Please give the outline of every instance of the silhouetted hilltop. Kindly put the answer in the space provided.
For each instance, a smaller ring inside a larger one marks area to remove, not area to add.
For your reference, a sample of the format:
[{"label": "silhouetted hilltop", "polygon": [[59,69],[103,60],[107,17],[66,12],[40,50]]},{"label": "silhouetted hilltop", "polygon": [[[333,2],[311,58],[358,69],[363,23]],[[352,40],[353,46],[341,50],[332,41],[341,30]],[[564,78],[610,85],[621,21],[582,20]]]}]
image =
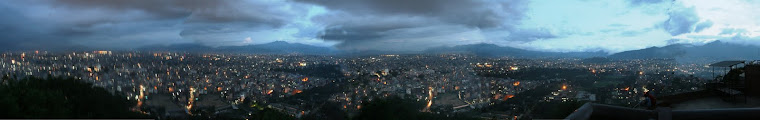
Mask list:
[{"label": "silhouetted hilltop", "polygon": [[695,59],[760,59],[760,47],[756,46],[736,44],[734,43],[728,43],[720,41],[715,41],[713,42],[698,46],[682,44],[676,44],[660,47],[652,47],[644,49],[627,51],[610,55],[609,58],[620,59],[645,59],[668,58],[675,58],[684,60]]},{"label": "silhouetted hilltop", "polygon": [[627,51],[622,52],[613,54],[609,56],[609,58],[622,59],[644,59],[665,58],[674,58],[676,57],[685,55],[687,51],[684,49],[687,45],[679,44],[673,44],[675,45],[670,45],[662,47],[652,47],[643,49]]}]

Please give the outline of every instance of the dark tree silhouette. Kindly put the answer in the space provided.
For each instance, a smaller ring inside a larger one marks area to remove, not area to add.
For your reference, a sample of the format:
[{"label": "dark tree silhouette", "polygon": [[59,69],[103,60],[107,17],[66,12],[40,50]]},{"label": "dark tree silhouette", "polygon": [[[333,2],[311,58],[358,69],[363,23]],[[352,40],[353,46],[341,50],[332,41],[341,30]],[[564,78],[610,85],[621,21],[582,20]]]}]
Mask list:
[{"label": "dark tree silhouette", "polygon": [[95,87],[90,83],[81,80],[70,78],[57,78],[51,77],[44,79],[30,77],[21,80],[9,79],[5,80],[6,84],[0,85],[0,114],[0,118],[147,118],[148,116],[130,110],[130,108],[136,104],[135,101],[128,101],[124,97],[112,94],[103,88]]},{"label": "dark tree silhouette", "polygon": [[378,98],[374,101],[368,102],[363,103],[359,114],[355,119],[362,120],[457,120],[474,119],[467,116],[458,116],[448,117],[441,115],[425,112],[421,112],[425,105],[425,103],[409,99],[405,99],[395,96],[385,98]]}]

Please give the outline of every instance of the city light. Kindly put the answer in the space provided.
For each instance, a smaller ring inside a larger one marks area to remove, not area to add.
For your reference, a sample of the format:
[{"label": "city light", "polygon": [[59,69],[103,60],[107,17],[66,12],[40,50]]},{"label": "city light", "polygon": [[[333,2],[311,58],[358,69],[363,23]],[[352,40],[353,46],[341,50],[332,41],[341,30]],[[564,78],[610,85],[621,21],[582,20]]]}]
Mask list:
[{"label": "city light", "polygon": [[520,69],[516,66],[512,66],[511,65],[510,70],[517,70]]},{"label": "city light", "polygon": [[190,87],[190,94],[188,100],[188,102],[186,108],[188,112],[189,113],[193,106],[193,104],[195,100],[195,92],[196,92],[194,88],[192,87]]},{"label": "city light", "polygon": [[507,95],[505,95],[503,99],[504,100],[506,100],[514,97],[516,95],[509,94]]},{"label": "city light", "polygon": [[429,87],[428,94],[429,94],[428,97],[429,100],[424,110],[425,111],[430,111],[430,107],[432,106],[434,95],[433,93],[434,89],[433,87]]},{"label": "city light", "polygon": [[[703,0],[618,0],[522,1],[500,0],[254,0],[7,0],[0,3],[0,74],[0,120],[8,118],[93,118],[198,119],[311,119],[320,120],[343,119],[492,119],[496,120],[537,119],[621,119],[695,118],[702,119],[753,115],[760,119],[760,114],[725,115],[718,114],[750,113],[739,107],[758,107],[760,96],[760,73],[760,1],[744,0],[717,1]],[[694,113],[711,113],[686,116]]]},{"label": "city light", "polygon": [[[453,56],[429,56],[423,55],[407,57],[400,56],[391,58],[382,57],[373,59],[369,57],[343,58],[335,58],[319,56],[296,56],[288,57],[272,55],[242,55],[234,56],[219,54],[190,55],[175,53],[112,53],[108,55],[98,55],[105,52],[86,52],[91,54],[70,53],[55,58],[45,58],[46,56],[56,57],[50,54],[30,54],[26,56],[29,64],[13,60],[19,58],[20,54],[6,58],[16,66],[5,65],[7,71],[17,70],[24,74],[37,76],[49,74],[82,78],[97,85],[116,86],[111,89],[122,94],[129,95],[128,100],[138,100],[131,110],[138,111],[147,107],[160,106],[154,103],[164,104],[162,100],[177,100],[167,102],[182,105],[180,108],[190,111],[209,104],[205,102],[222,103],[239,103],[244,100],[251,100],[269,104],[290,104],[270,100],[270,98],[281,99],[300,94],[315,94],[303,91],[333,84],[347,87],[341,87],[339,92],[328,95],[335,98],[327,100],[346,106],[345,110],[354,112],[362,108],[362,104],[373,100],[356,98],[386,98],[392,96],[408,96],[424,103],[423,112],[438,112],[434,108],[451,105],[461,109],[474,109],[466,106],[486,107],[516,97],[525,91],[539,89],[551,89],[552,84],[561,84],[560,89],[543,95],[533,96],[541,101],[589,101],[599,91],[587,91],[597,86],[606,87],[621,85],[616,79],[628,75],[625,71],[631,71],[635,74],[642,74],[646,71],[665,71],[674,67],[662,67],[659,62],[626,61],[622,63],[586,64],[575,60],[554,59],[550,60],[510,59],[508,63],[503,63],[503,59],[486,58],[473,60],[470,56],[454,55],[462,59],[449,59]],[[569,90],[570,85],[577,85],[571,79],[563,76],[565,71],[551,71],[554,69],[590,70],[578,72],[583,74],[600,73],[614,73],[587,76],[581,75],[569,75],[573,77],[587,77],[594,82],[594,86],[575,86],[574,91]],[[626,86],[617,88],[611,96],[602,96],[612,98],[616,102],[627,102],[633,93],[625,92],[638,87],[638,92],[645,91],[641,86]],[[302,63],[312,63],[316,66],[335,66],[337,73],[326,73],[321,69],[311,71],[303,68]],[[300,108],[296,105],[272,106],[282,110],[288,109],[300,112],[307,108]],[[654,80],[667,79],[660,76],[640,76],[636,79]],[[521,68],[534,68],[537,71],[512,72]],[[170,57],[186,59],[183,61],[165,59]],[[41,59],[48,60],[50,64],[39,64]],[[339,75],[335,77],[323,77],[328,74]],[[599,78],[615,78],[611,80],[596,80]],[[92,61],[71,64],[72,61]],[[519,74],[534,74],[538,77],[527,76]],[[145,89],[146,85],[153,86],[153,89]],[[275,95],[275,90],[283,93]],[[449,62],[436,62],[444,59]],[[455,101],[462,101],[463,106]],[[168,92],[168,96],[160,95]],[[521,110],[527,108],[515,107]],[[427,86],[427,90],[423,87],[414,86]],[[683,66],[678,70],[685,70]],[[150,95],[153,99],[146,99]]]}]

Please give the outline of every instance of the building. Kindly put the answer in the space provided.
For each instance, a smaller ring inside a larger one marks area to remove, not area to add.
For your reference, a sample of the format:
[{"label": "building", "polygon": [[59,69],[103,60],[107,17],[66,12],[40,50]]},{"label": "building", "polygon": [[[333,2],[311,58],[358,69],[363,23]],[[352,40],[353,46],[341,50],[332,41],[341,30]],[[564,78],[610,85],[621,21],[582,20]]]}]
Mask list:
[{"label": "building", "polygon": [[[657,108],[653,110],[648,110],[640,108],[632,108],[592,103],[587,103],[565,118],[572,120],[580,120],[599,119],[603,120],[612,119],[648,119],[671,120],[689,120],[698,119],[713,120],[736,119],[760,119],[760,100],[760,62],[756,61],[747,62],[741,61],[723,61],[709,66],[725,68],[724,74],[715,77],[715,82],[707,85],[707,89],[699,91],[666,96],[661,96],[657,97]],[[736,98],[744,98],[742,100]]]}]

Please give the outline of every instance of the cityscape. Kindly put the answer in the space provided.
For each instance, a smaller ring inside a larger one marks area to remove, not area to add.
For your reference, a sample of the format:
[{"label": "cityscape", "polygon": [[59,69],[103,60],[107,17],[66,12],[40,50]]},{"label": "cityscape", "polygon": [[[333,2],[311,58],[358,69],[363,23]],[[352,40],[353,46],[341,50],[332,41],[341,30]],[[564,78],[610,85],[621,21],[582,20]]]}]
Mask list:
[{"label": "cityscape", "polygon": [[[138,102],[132,109],[137,112],[164,117],[186,117],[210,112],[216,114],[227,112],[251,113],[257,105],[270,107],[295,118],[310,117],[328,117],[320,109],[328,105],[337,105],[340,111],[350,117],[360,111],[363,103],[392,96],[399,96],[426,103],[422,111],[445,115],[453,115],[459,113],[473,113],[477,117],[489,118],[496,116],[500,118],[511,118],[531,117],[535,107],[544,104],[584,101],[635,107],[640,93],[656,89],[661,96],[701,90],[711,80],[695,76],[704,76],[709,68],[704,65],[678,64],[672,59],[610,60],[603,58],[589,58],[585,59],[561,58],[526,59],[505,57],[495,58],[480,57],[466,54],[452,54],[384,55],[357,57],[345,57],[297,55],[198,54],[175,52],[127,52],[105,51],[54,53],[43,51],[3,52],[2,72],[17,79],[28,76],[41,77],[72,77],[90,82],[115,94],[124,95],[124,99]],[[234,114],[232,118],[249,118],[250,114]],[[505,102],[515,97],[522,97],[527,100]],[[510,108],[497,111],[494,106]],[[475,111],[491,109],[495,110],[483,113]]]},{"label": "cityscape", "polygon": [[312,120],[521,120],[544,119],[580,120],[657,119],[663,120],[722,119],[760,119],[760,98],[760,13],[760,2],[741,0],[712,1],[706,0],[613,0],[598,1],[578,0],[554,1],[519,0],[214,0],[36,0],[32,1],[0,1],[0,119],[87,119]]}]

